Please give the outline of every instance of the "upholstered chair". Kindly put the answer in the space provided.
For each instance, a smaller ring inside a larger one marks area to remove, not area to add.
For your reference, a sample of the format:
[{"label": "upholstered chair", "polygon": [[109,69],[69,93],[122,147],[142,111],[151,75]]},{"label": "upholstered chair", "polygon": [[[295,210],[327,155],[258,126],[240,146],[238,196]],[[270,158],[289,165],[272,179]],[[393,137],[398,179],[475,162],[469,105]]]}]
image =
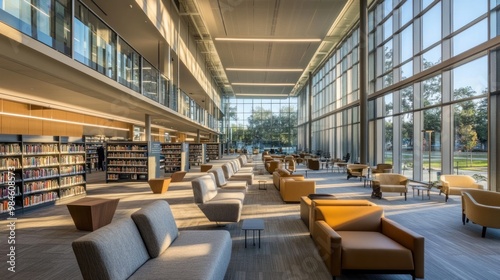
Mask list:
[{"label": "upholstered chair", "polygon": [[445,202],[447,201],[450,195],[461,195],[462,190],[469,189],[485,189],[482,185],[477,183],[471,176],[467,175],[441,175],[440,179],[442,186],[440,193],[441,195],[441,192],[445,194]]},{"label": "upholstered chair", "polygon": [[348,164],[346,168],[347,172],[347,179],[354,177],[356,178],[360,178],[360,180],[368,175],[368,167],[370,166],[363,164]]},{"label": "upholstered chair", "polygon": [[373,190],[372,194],[372,198],[381,198],[383,192],[394,192],[404,194],[405,200],[407,200],[407,194],[408,178],[400,174],[392,173],[378,173],[373,176],[372,186]]},{"label": "upholstered chair", "polygon": [[477,189],[467,189],[462,191],[462,221],[464,225],[470,220],[473,223],[482,226],[482,237],[484,238],[488,227],[496,228],[500,228],[500,193],[496,192]]},{"label": "upholstered chair", "polygon": [[392,173],[393,165],[391,164],[383,163],[379,163],[381,164],[377,164],[376,167],[372,168],[371,170],[372,174],[383,173]]},{"label": "upholstered chair", "polygon": [[313,207],[314,214],[311,234],[316,247],[328,270],[334,278],[340,276],[346,271],[353,271],[361,273],[386,273],[411,274],[413,279],[418,278],[424,278],[424,237],[383,216],[383,208],[375,205],[354,206],[344,205],[322,205]]}]

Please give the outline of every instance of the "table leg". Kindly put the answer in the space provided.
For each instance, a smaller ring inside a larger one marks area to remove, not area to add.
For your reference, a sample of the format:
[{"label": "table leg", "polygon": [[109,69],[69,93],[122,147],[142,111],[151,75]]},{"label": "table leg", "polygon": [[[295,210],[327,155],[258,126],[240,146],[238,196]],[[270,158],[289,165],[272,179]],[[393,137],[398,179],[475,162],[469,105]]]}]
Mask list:
[{"label": "table leg", "polygon": [[260,229],[258,233],[259,235],[259,241],[258,239],[259,243],[259,250],[261,246],[261,231]]},{"label": "table leg", "polygon": [[247,248],[247,230],[245,230],[245,248]]}]

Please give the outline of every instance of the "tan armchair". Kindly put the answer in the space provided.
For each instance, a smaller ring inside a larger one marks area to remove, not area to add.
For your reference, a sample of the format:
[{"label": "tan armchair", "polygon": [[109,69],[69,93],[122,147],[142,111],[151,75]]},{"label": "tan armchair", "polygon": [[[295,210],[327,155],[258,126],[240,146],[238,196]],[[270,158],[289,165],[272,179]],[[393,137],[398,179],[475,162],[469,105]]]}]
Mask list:
[{"label": "tan armchair", "polygon": [[341,275],[344,271],[356,271],[362,273],[386,273],[411,274],[414,278],[424,278],[424,237],[383,216],[383,208],[379,206],[342,206],[325,205],[314,207],[315,214],[312,237],[327,268],[334,278]]},{"label": "tan armchair", "polygon": [[294,177],[290,178],[281,178],[280,187],[280,194],[284,202],[300,202],[300,198],[303,196],[306,196],[310,194],[314,194],[316,185],[314,180],[309,180],[301,178]]},{"label": "tan armchair", "polygon": [[462,190],[462,207],[463,211],[462,216],[463,225],[470,220],[474,223],[482,226],[482,237],[484,238],[488,227],[496,228],[500,228],[500,206],[500,193],[490,191],[475,189]]},{"label": "tan armchair", "polygon": [[471,176],[467,175],[441,175],[440,179],[442,186],[440,193],[441,195],[441,192],[445,194],[445,202],[447,202],[449,195],[461,195],[462,190],[469,189],[485,189],[482,185],[477,183]]},{"label": "tan armchair", "polygon": [[304,179],[304,175],[302,174],[292,174],[287,170],[283,168],[277,168],[273,173],[273,183],[277,190],[281,189],[280,188],[280,184],[281,178],[289,178],[294,177]]},{"label": "tan armchair", "polygon": [[368,175],[368,167],[370,166],[363,164],[348,164],[346,168],[347,172],[347,179],[351,178],[352,177],[360,178],[360,180]]},{"label": "tan armchair", "polygon": [[404,194],[405,200],[406,202],[407,198],[407,192],[408,178],[402,175],[394,173],[378,173],[373,176],[372,187],[373,189],[371,197],[373,198],[377,198],[381,199],[383,192],[394,192]]},{"label": "tan armchair", "polygon": [[282,162],[278,160],[272,160],[270,161],[266,161],[265,166],[266,170],[270,173],[268,174],[273,174],[273,173],[277,168],[281,168],[282,164]]},{"label": "tan armchair", "polygon": [[376,167],[371,169],[372,174],[383,173],[392,173],[393,165],[391,164],[383,163],[379,163],[381,164],[377,164]]}]

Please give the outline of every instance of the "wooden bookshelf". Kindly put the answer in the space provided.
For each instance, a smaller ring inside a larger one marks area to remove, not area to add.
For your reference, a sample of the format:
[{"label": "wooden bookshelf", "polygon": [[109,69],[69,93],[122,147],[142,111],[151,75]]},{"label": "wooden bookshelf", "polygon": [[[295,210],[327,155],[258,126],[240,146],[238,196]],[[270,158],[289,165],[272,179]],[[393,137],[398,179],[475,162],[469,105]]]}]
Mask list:
[{"label": "wooden bookshelf", "polygon": [[148,142],[128,141],[123,141],[117,142],[113,141],[109,141],[106,146],[106,182],[119,181],[130,181],[143,180],[147,181],[148,177]]},{"label": "wooden bookshelf", "polygon": [[[85,146],[82,138],[76,137],[19,135],[0,135],[0,172],[1,176],[0,183],[0,213],[7,213],[9,200],[15,202],[15,211],[27,209],[34,206],[48,204],[56,200],[77,195],[82,195],[86,193],[85,152]],[[15,195],[8,197],[13,191]]]}]

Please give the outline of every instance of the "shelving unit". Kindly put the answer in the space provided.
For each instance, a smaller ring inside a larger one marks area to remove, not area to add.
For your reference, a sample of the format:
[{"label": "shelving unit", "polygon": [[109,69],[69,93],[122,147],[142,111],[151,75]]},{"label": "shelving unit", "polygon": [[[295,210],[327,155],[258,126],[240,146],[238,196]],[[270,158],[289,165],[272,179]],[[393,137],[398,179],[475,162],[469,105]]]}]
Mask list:
[{"label": "shelving unit", "polygon": [[196,165],[200,165],[205,163],[206,149],[206,145],[202,143],[189,143],[189,162],[190,166]]},{"label": "shelving unit", "polygon": [[221,144],[219,143],[206,143],[206,155],[209,160],[217,160],[222,158]]},{"label": "shelving unit", "polygon": [[106,182],[126,180],[126,181],[147,180],[148,178],[148,143],[135,141],[111,142],[111,141],[106,144]]},{"label": "shelving unit", "polygon": [[48,204],[56,200],[86,193],[85,152],[85,146],[82,138],[53,136],[9,135],[0,135],[0,187],[1,191],[0,206],[0,214],[8,211],[9,202],[14,203],[14,211],[23,210],[39,205]]},{"label": "shelving unit", "polygon": [[164,165],[165,169],[164,169],[166,173],[172,173],[178,171],[185,171],[188,169],[186,163],[187,143],[161,143],[161,153],[164,157]]},{"label": "shelving unit", "polygon": [[97,148],[101,146],[105,147],[105,143],[103,139],[99,137],[87,136],[85,136],[85,140],[86,162],[86,167],[89,173],[90,173],[94,170],[98,170],[98,157]]}]

